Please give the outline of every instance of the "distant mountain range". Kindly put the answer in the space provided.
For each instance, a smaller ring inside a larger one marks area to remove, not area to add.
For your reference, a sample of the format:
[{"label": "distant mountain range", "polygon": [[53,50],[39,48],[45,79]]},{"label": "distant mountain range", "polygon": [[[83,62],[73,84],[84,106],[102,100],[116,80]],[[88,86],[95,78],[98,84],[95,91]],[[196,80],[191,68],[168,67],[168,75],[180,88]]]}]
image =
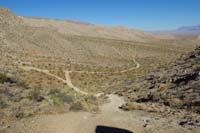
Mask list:
[{"label": "distant mountain range", "polygon": [[200,35],[200,25],[195,25],[197,26],[184,26],[174,30],[170,30],[156,31],[152,31],[152,33],[159,34],[167,34],[176,35],[180,35],[184,36],[185,35],[189,36]]}]

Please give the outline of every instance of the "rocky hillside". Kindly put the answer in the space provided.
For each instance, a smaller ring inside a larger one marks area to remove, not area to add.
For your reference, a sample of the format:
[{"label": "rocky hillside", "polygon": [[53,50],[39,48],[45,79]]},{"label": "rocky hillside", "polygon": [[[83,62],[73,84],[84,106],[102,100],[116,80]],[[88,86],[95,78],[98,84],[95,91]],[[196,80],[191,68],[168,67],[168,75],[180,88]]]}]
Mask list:
[{"label": "rocky hillside", "polygon": [[[119,94],[126,96],[130,102],[143,103],[157,103],[173,108],[179,109],[183,109],[188,111],[192,111],[198,113],[200,113],[200,47],[197,47],[194,51],[189,53],[189,54],[183,56],[175,62],[165,68],[155,72],[153,72],[144,77],[143,77],[132,83],[126,86]],[[128,109],[129,107],[128,103],[124,108],[124,109]]]}]

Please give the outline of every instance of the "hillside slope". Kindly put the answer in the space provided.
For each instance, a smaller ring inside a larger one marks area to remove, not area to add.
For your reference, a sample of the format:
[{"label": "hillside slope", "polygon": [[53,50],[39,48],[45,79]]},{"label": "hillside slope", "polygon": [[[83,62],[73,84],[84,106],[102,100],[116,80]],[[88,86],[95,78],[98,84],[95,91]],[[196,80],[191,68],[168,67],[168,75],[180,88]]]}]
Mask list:
[{"label": "hillside slope", "polygon": [[[121,66],[119,62],[119,57],[115,50],[113,52],[113,47],[120,49],[122,53],[127,53],[127,57],[122,57],[126,59],[131,60],[131,53],[133,53],[133,49],[136,45],[138,51],[137,53],[139,57],[144,55],[140,51],[145,51],[149,49],[148,47],[155,49],[155,52],[151,52],[151,54],[155,54],[156,57],[159,51],[162,55],[163,52],[159,49],[164,48],[168,51],[177,51],[175,50],[183,51],[191,49],[193,44],[195,43],[194,39],[178,39],[172,36],[159,36],[137,30],[131,30],[126,28],[118,27],[114,27],[110,28],[102,26],[99,26],[77,22],[60,20],[53,20],[33,18],[27,18],[20,16],[15,15],[9,10],[1,8],[0,11],[0,27],[1,49],[4,55],[12,56],[16,61],[31,64],[29,63],[40,64],[42,60],[49,60],[49,58],[53,58],[55,62],[55,60],[59,60],[60,64],[62,62],[69,63],[69,62],[77,64],[78,63],[93,64],[97,65],[112,66],[114,65]],[[129,46],[130,51],[126,50]],[[112,58],[112,62],[108,61]],[[188,45],[190,42],[190,46]]]},{"label": "hillside slope", "polygon": [[200,107],[200,47],[197,47],[194,51],[184,55],[176,61],[168,66],[160,68],[160,70],[155,71],[148,74],[136,80],[137,81],[129,82],[125,81],[121,87],[122,89],[116,94],[123,96],[127,99],[127,103],[120,107],[125,110],[141,110],[149,112],[153,112],[160,113],[164,115],[164,117],[168,116],[172,116],[176,119],[183,119],[179,123],[180,126],[186,127],[190,129],[192,127],[199,127],[200,125],[199,119]]},{"label": "hillside slope", "polygon": [[100,26],[89,24],[78,22],[63,20],[54,20],[38,18],[28,18],[14,15],[10,10],[1,8],[0,10],[1,14],[1,20],[3,20],[4,26],[5,27],[9,25],[10,26],[18,25],[19,26],[39,28],[45,29],[49,29],[50,31],[57,32],[68,35],[88,36],[95,37],[111,39],[126,40],[142,41],[144,42],[155,39],[155,37],[153,34],[144,32],[139,30],[131,30],[124,27],[114,27],[110,28],[108,27]]},{"label": "hillside slope", "polygon": [[[125,87],[119,94],[128,97],[128,101],[130,101],[138,103],[159,103],[161,104],[172,108],[181,109],[194,112],[196,113],[200,113],[200,47],[197,47],[194,51],[182,56],[182,57],[170,65],[160,69],[160,70],[152,72],[146,76],[140,78],[131,84]],[[128,105],[127,103],[127,108],[129,108]]]}]

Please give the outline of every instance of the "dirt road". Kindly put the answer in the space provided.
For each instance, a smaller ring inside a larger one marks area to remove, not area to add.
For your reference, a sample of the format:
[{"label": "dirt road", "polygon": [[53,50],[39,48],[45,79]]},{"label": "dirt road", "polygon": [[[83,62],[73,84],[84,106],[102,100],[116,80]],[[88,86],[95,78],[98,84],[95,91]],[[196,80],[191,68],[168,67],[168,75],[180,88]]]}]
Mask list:
[{"label": "dirt road", "polygon": [[69,87],[75,89],[73,90],[84,95],[88,95],[88,93],[80,90],[79,88],[73,85],[70,77],[70,72],[69,71],[65,71],[65,77],[66,79],[65,80],[67,84]]},{"label": "dirt road", "polygon": [[[45,74],[55,78],[56,79],[63,82],[64,83],[65,83],[71,88],[75,91],[79,93],[84,95],[88,95],[90,93],[82,91],[80,91],[82,90],[75,85],[73,85],[73,84],[70,77],[70,73],[83,73],[96,74],[109,73],[109,72],[100,72],[78,71],[67,71],[69,70],[64,71],[65,73],[65,79],[62,78],[56,75],[49,72],[49,70],[45,69],[40,69],[35,67],[27,66],[18,66],[21,68],[26,71],[34,70]],[[111,74],[115,74],[126,73],[130,71],[132,71],[140,68],[140,64],[136,61],[135,57],[137,56],[133,57],[133,62],[137,65],[135,66],[134,66],[128,69],[120,71],[112,72],[110,72]],[[117,48],[112,47],[114,51],[115,51],[122,57],[124,56],[116,49]],[[104,93],[102,92],[94,95],[96,96],[97,97]]]},{"label": "dirt road", "polygon": [[9,133],[95,133],[95,129],[97,125],[101,125],[120,128],[129,130],[135,133],[161,133],[159,132],[166,133],[190,133],[195,132],[197,133],[199,129],[195,129],[192,131],[181,127],[175,122],[171,120],[174,118],[164,118],[160,115],[156,114],[147,113],[139,111],[131,112],[125,112],[118,109],[118,105],[119,106],[124,103],[123,99],[115,95],[110,94],[109,97],[110,102],[105,104],[100,107],[100,112],[95,114],[90,113],[86,112],[72,112],[64,114],[46,115],[37,116],[32,118],[24,119],[12,124],[7,128],[1,131],[0,132]]}]

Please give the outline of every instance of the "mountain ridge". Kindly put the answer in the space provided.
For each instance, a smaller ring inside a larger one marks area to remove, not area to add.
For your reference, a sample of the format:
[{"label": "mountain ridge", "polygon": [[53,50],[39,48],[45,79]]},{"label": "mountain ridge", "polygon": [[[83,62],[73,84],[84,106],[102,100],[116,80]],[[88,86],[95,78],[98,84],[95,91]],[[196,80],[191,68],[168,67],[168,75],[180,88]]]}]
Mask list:
[{"label": "mountain ridge", "polygon": [[[151,33],[145,32],[141,30],[131,29],[128,28],[123,26],[115,26],[109,27],[101,25],[96,25],[88,23],[75,21],[71,20],[64,20],[52,19],[44,18],[30,17],[26,17],[18,15],[13,14],[11,10],[2,8],[0,8],[1,19],[6,22],[7,22],[11,25],[16,25],[36,27],[41,28],[56,29],[58,32],[71,35],[88,36],[94,37],[98,37],[110,39],[125,40],[137,41],[142,42],[155,41],[161,38],[168,38],[169,36],[159,36],[159,37]],[[171,36],[169,37],[171,38],[175,38]]]},{"label": "mountain ridge", "polygon": [[152,33],[164,35],[169,34],[173,35],[188,36],[196,36],[200,35],[200,25],[197,25],[193,26],[183,26],[174,30],[168,30],[154,31],[150,32]]}]

